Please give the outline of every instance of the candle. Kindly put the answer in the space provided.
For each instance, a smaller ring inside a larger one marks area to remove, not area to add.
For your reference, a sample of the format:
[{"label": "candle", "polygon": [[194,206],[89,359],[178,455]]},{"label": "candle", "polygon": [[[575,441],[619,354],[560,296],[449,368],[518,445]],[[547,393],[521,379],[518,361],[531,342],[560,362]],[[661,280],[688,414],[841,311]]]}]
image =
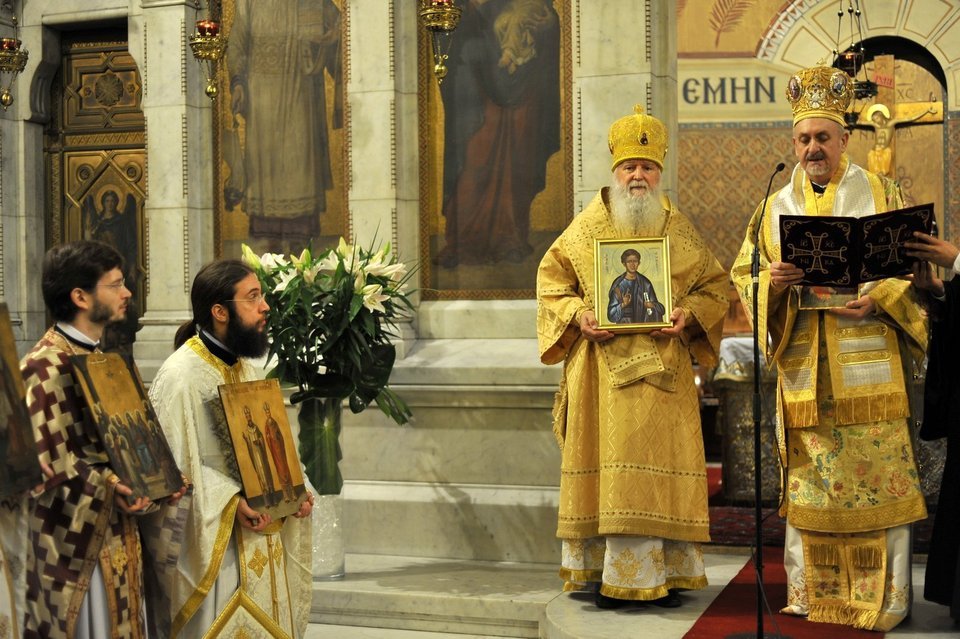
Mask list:
[{"label": "candle", "polygon": [[2,38],[0,41],[0,49],[7,51],[15,51],[19,49],[21,44],[20,40],[13,38]]},{"label": "candle", "polygon": [[197,32],[200,36],[207,37],[217,37],[219,30],[219,23],[212,20],[207,19],[203,20],[199,20],[196,24]]}]

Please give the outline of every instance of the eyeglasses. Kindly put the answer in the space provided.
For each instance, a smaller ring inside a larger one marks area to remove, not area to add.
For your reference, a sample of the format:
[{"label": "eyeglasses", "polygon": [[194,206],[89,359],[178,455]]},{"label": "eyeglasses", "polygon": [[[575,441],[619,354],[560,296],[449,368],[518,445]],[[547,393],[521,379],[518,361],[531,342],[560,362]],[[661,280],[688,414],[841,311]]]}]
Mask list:
[{"label": "eyeglasses", "polygon": [[115,282],[107,284],[97,284],[98,287],[102,287],[111,288],[115,290],[119,290],[121,288],[126,286],[125,278],[121,278],[121,279]]},{"label": "eyeglasses", "polygon": [[238,302],[247,303],[253,305],[258,305],[265,300],[265,296],[263,292],[259,291],[251,294],[245,298],[230,299],[224,301],[233,302]]}]

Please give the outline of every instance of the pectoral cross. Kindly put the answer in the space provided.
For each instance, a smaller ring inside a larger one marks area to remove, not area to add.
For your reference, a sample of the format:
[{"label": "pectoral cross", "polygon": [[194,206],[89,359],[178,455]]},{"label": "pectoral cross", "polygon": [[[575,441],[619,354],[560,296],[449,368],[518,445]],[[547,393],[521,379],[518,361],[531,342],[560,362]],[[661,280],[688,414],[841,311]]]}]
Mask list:
[{"label": "pectoral cross", "polygon": [[874,58],[874,79],[878,86],[878,94],[874,104],[861,110],[859,120],[854,126],[858,128],[869,128],[874,130],[874,146],[868,153],[867,168],[873,172],[893,179],[896,165],[894,160],[896,127],[943,122],[943,103],[939,101],[897,103],[896,97],[894,55],[881,55]]}]

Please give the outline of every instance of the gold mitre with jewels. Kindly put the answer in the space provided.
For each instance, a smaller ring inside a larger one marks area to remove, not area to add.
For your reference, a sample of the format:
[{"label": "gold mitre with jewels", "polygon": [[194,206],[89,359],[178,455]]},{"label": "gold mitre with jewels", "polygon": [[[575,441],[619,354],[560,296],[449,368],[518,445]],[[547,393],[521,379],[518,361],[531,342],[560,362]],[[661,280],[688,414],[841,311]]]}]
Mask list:
[{"label": "gold mitre with jewels", "polygon": [[845,126],[844,113],[849,106],[853,96],[853,83],[851,77],[845,72],[833,67],[818,66],[797,71],[787,83],[786,96],[792,106],[794,125],[807,118],[824,118],[834,121]]},{"label": "gold mitre with jewels", "polygon": [[667,132],[663,123],[655,117],[643,113],[643,106],[635,105],[633,114],[619,119],[610,126],[608,137],[609,148],[613,158],[612,169],[624,161],[630,159],[640,159],[652,161],[663,169],[663,160],[667,151]]}]

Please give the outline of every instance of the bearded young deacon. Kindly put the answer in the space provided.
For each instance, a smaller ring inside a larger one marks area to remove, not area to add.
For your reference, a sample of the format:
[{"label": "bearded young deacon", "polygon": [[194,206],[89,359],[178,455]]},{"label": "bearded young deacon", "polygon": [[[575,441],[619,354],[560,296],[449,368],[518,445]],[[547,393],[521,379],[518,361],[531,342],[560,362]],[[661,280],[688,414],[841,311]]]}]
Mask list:
[{"label": "bearded young deacon", "polygon": [[294,516],[274,521],[266,514],[255,511],[245,499],[218,386],[257,378],[249,359],[267,354],[266,315],[268,309],[256,274],[239,260],[221,260],[206,265],[197,273],[191,291],[193,318],[179,329],[175,338],[176,351],[162,364],[150,389],[150,397],[176,460],[193,481],[193,494],[175,511],[168,509],[158,516],[181,521],[183,542],[171,556],[171,539],[146,539],[157,581],[156,604],[160,609],[155,634],[165,637],[201,638],[214,636],[301,637],[306,628],[311,598],[311,570],[310,513],[314,499],[311,493]]},{"label": "bearded young deacon", "polygon": [[132,294],[125,284],[122,257],[110,246],[96,241],[80,241],[51,248],[43,260],[41,285],[44,301],[55,322],[20,363],[29,411],[44,477],[26,503],[26,530],[15,531],[26,539],[26,590],[22,631],[25,638],[113,637],[135,639],[146,636],[141,545],[136,521],[143,512],[156,506],[145,497],[128,500],[132,492],[110,467],[108,456],[96,432],[69,356],[99,352],[99,340],[107,324],[123,320]]},{"label": "bearded young deacon", "polygon": [[911,598],[911,560],[910,523],[927,517],[910,438],[907,380],[922,357],[927,341],[927,324],[918,303],[915,287],[900,279],[883,279],[838,309],[801,308],[803,270],[784,260],[778,231],[781,214],[858,217],[903,207],[899,186],[854,164],[845,153],[848,137],[843,117],[852,97],[852,80],[841,70],[823,66],[800,70],[788,83],[787,96],[793,107],[793,143],[798,162],[787,185],[770,198],[766,211],[756,210],[731,274],[747,310],[752,313],[751,257],[758,232],[760,263],[757,325],[762,343],[767,344],[766,361],[776,365],[778,374],[778,433],[781,456],[786,465],[786,484],[781,515],[786,516],[785,561],[788,582],[786,614],[805,615],[809,620],[850,625],[857,628],[889,631],[909,614]]},{"label": "bearded young deacon", "polygon": [[[633,601],[650,601],[662,607],[680,606],[679,589],[701,589],[707,585],[700,543],[709,541],[706,469],[692,359],[707,367],[716,361],[723,320],[728,307],[726,274],[690,222],[659,189],[668,136],[664,124],[635,106],[636,113],[617,120],[608,131],[612,156],[612,185],[602,189],[550,247],[539,266],[537,282],[538,310],[537,324],[540,358],[544,364],[564,363],[561,383],[554,407],[554,432],[561,449],[560,500],[557,535],[562,541],[561,575],[567,590],[594,589],[598,607],[615,608]],[[608,290],[594,290],[594,243],[597,239],[669,236],[672,300],[671,326],[649,333],[617,334],[599,329],[594,309],[598,300],[606,308]]]}]

